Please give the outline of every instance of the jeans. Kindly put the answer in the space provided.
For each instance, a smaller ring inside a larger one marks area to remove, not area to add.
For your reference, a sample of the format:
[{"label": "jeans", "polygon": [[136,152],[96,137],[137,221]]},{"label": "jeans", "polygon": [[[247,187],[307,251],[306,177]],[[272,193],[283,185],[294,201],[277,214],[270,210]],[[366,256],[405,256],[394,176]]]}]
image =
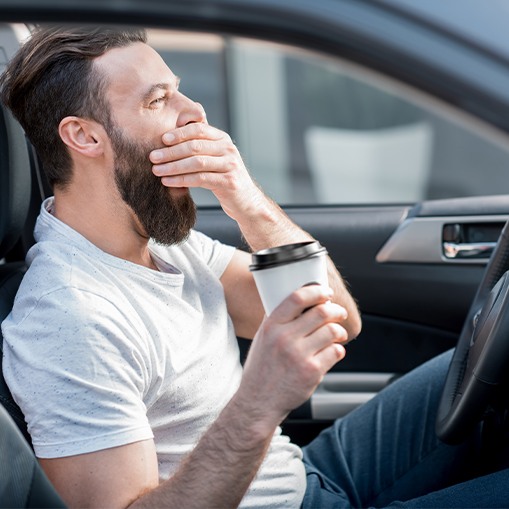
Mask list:
[{"label": "jeans", "polygon": [[509,468],[478,477],[481,449],[478,431],[462,445],[452,446],[440,442],[435,435],[435,421],[438,404],[451,356],[450,351],[428,362],[390,385],[376,397],[338,421],[303,449],[307,477],[307,489],[302,505],[304,509],[329,508],[374,507],[428,508],[509,507]]}]

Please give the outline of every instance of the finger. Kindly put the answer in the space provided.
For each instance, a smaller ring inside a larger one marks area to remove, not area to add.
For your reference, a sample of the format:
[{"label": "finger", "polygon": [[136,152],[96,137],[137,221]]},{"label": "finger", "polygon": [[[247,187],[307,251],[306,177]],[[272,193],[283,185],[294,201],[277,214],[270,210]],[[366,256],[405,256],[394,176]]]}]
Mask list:
[{"label": "finger", "polygon": [[345,348],[341,345],[337,343],[332,343],[334,344],[329,345],[318,352],[316,354],[314,357],[315,361],[319,363],[323,373],[325,373],[331,369],[336,363],[344,359],[346,352]]},{"label": "finger", "polygon": [[331,289],[322,285],[311,285],[302,287],[295,291],[286,298],[282,302],[272,313],[270,317],[279,323],[286,323],[297,320],[306,309],[326,302],[330,300],[333,294]]},{"label": "finger", "polygon": [[305,316],[314,322],[318,326],[325,321],[334,321],[340,323],[348,319],[348,314],[345,308],[338,304],[328,300],[325,304],[311,307],[305,310],[303,314]]},{"label": "finger", "polygon": [[211,160],[207,160],[208,156],[199,156],[195,162],[180,162],[176,168],[170,168],[169,175],[162,173],[162,177],[160,171],[154,170],[154,174],[161,177],[161,183],[167,187],[201,187],[213,189],[224,184],[223,175],[226,172],[224,168],[224,162]]},{"label": "finger", "polygon": [[333,322],[328,322],[303,338],[303,341],[301,346],[304,352],[308,354],[313,355],[330,345],[334,343],[341,344],[345,343],[347,339],[347,332],[340,324]]},{"label": "finger", "polygon": [[221,182],[221,178],[218,173],[204,172],[197,172],[193,173],[181,174],[173,176],[166,176],[161,178],[161,183],[166,187],[182,187],[193,188],[198,187],[213,190],[220,186]]},{"label": "finger", "polygon": [[[328,323],[334,323],[340,325],[344,323],[347,319],[347,311],[341,306],[335,303],[329,301],[325,303],[317,305],[305,310],[301,317],[296,320],[297,326],[307,330],[311,329],[311,333]],[[345,344],[348,340],[348,335],[342,327],[341,328],[344,333],[341,334],[340,342]]]},{"label": "finger", "polygon": [[155,164],[154,168],[160,171],[165,171],[166,167],[165,163],[169,163],[185,159],[202,155],[215,156],[222,156],[229,153],[230,149],[224,141],[215,141],[200,139],[194,139],[176,145],[155,150],[150,153],[150,161]]},{"label": "finger", "polygon": [[218,140],[222,139],[231,140],[228,134],[206,123],[200,122],[196,122],[168,131],[162,136],[162,140],[165,145],[170,146],[176,145],[192,139],[201,139]]}]

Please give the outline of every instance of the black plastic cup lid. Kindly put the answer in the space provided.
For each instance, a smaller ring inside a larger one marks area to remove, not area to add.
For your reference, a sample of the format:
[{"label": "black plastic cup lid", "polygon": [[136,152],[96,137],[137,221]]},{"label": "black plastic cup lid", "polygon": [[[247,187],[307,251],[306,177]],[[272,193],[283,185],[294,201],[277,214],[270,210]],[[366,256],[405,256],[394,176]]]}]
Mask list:
[{"label": "black plastic cup lid", "polygon": [[290,263],[312,257],[327,252],[325,248],[317,241],[309,241],[298,243],[285,245],[271,248],[259,251],[252,254],[252,264],[248,267],[252,271],[259,270]]}]

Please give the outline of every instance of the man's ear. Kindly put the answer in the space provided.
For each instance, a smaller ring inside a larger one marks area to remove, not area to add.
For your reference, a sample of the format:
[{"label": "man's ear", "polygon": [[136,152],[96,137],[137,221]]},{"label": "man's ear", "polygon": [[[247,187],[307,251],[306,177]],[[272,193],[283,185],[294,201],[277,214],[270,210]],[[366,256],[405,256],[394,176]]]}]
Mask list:
[{"label": "man's ear", "polygon": [[68,116],[61,120],[59,127],[59,134],[62,140],[69,149],[85,156],[93,158],[98,157],[104,154],[104,143],[106,135],[104,129],[101,125],[94,121],[89,120],[74,116]]}]

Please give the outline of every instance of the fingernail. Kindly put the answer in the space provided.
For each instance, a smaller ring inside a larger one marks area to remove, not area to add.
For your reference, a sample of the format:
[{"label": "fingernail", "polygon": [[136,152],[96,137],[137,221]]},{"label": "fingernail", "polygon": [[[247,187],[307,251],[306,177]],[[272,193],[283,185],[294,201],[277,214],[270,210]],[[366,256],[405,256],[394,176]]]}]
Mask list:
[{"label": "fingernail", "polygon": [[151,157],[152,161],[156,162],[162,159],[163,157],[163,152],[158,150],[151,152]]},{"label": "fingernail", "polygon": [[337,354],[339,360],[341,360],[345,357],[346,353],[346,351],[344,347],[343,346],[336,343],[333,344],[336,350]]},{"label": "fingernail", "polygon": [[173,142],[175,139],[175,135],[171,133],[165,133],[163,136],[163,142],[168,144],[169,143]]}]

